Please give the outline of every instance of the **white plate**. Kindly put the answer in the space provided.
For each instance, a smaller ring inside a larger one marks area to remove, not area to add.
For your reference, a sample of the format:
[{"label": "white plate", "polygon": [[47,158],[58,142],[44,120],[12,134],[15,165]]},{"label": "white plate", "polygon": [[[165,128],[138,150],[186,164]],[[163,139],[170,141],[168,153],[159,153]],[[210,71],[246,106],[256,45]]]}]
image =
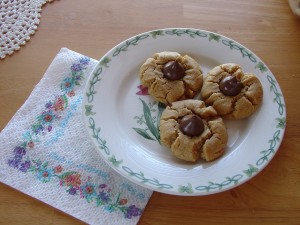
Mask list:
[{"label": "white plate", "polygon": [[[284,100],[279,86],[274,76],[266,65],[251,51],[235,41],[216,33],[202,30],[190,29],[163,29],[147,32],[130,38],[119,44],[104,55],[90,76],[85,90],[86,94],[83,101],[84,117],[88,133],[105,161],[119,173],[133,182],[153,190],[165,193],[179,195],[207,195],[227,190],[237,186],[252,178],[268,164],[278,149],[284,135],[286,114]],[[170,151],[160,145],[158,139],[157,131],[150,131],[145,120],[145,116],[152,121],[155,128],[160,111],[156,102],[148,95],[138,95],[140,82],[139,77],[139,68],[144,61],[155,53],[163,51],[174,51],[192,56],[199,62],[205,74],[214,67],[220,64],[231,62],[240,64],[245,72],[253,72],[259,77],[264,89],[263,103],[256,113],[247,119],[236,121],[226,121],[229,134],[229,141],[224,155],[219,159],[209,163],[200,160],[195,164],[182,161],[177,159],[171,155]]]}]

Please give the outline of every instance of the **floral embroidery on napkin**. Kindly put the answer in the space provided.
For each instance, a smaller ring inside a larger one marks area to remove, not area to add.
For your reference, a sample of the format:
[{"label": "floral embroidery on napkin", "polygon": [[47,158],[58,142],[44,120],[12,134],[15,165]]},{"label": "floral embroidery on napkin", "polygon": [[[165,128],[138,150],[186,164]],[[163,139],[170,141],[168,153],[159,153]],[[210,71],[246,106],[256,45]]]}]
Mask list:
[{"label": "floral embroidery on napkin", "polygon": [[71,76],[64,78],[60,85],[60,87],[62,94],[49,101],[45,104],[44,109],[36,118],[35,121],[28,130],[23,135],[24,141],[13,149],[12,154],[13,156],[7,161],[8,165],[25,173],[33,173],[39,181],[43,183],[52,182],[57,182],[60,187],[65,187],[68,194],[73,195],[77,195],[81,198],[85,198],[88,203],[95,202],[97,206],[103,206],[104,211],[111,212],[120,211],[124,216],[126,218],[130,219],[133,217],[140,216],[143,210],[132,204],[128,204],[128,199],[122,198],[120,192],[116,195],[112,193],[112,189],[105,183],[99,184],[93,183],[91,176],[83,177],[79,172],[73,171],[65,171],[64,167],[61,164],[53,166],[50,161],[43,161],[39,159],[32,159],[27,156],[26,157],[27,151],[34,151],[35,144],[41,141],[41,137],[46,135],[53,130],[54,122],[60,120],[62,116],[61,114],[69,107],[69,98],[76,96],[75,88],[80,85],[83,79],[84,71],[87,69],[90,59],[86,57],[82,57],[77,62],[72,64],[71,69]]}]

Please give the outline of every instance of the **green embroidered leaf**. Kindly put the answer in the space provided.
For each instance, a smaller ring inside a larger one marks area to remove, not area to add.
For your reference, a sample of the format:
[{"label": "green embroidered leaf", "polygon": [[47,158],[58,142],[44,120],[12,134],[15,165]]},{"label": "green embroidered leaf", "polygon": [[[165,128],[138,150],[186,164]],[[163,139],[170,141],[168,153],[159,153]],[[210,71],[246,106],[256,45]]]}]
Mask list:
[{"label": "green embroidered leaf", "polygon": [[42,166],[42,167],[46,168],[48,166],[49,162],[47,161],[43,163]]},{"label": "green embroidered leaf", "polygon": [[77,172],[71,171],[67,172],[66,172],[60,175],[57,176],[61,179],[63,179],[69,176],[69,175],[76,174],[77,174]]},{"label": "green embroidered leaf", "polygon": [[23,142],[20,146],[24,148],[27,146],[27,142]]},{"label": "green embroidered leaf", "polygon": [[106,204],[105,203],[105,202],[100,199],[101,198],[96,198],[96,206],[98,207]]},{"label": "green embroidered leaf", "polygon": [[63,95],[61,96],[64,102],[64,108],[67,108],[68,106],[68,99],[66,95]]},{"label": "green embroidered leaf", "polygon": [[145,138],[151,140],[156,140],[152,138],[146,131],[146,130],[139,128],[133,128],[137,133],[141,135]]}]

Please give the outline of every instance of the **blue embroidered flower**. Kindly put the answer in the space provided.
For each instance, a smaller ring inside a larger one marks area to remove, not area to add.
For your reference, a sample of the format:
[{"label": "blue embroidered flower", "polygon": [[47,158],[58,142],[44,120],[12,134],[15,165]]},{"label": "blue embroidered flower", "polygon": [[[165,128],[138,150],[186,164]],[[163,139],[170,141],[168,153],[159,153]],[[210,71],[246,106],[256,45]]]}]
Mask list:
[{"label": "blue embroidered flower", "polygon": [[[37,117],[37,123],[33,125],[32,126],[31,128],[33,133],[36,135],[42,134],[44,135],[46,130],[47,131],[50,132],[51,130],[51,123],[52,125],[53,120],[59,118],[59,116],[55,114],[55,111],[53,110],[47,110],[49,111],[44,111],[42,114]],[[48,129],[50,125],[50,129]]]},{"label": "blue embroidered flower", "polygon": [[86,183],[86,184],[80,187],[80,188],[82,191],[83,197],[87,199],[87,201],[89,201],[94,197],[97,195],[95,187],[95,185],[89,182]]},{"label": "blue embroidered flower", "polygon": [[73,78],[69,77],[68,77],[66,78],[65,78],[61,84],[61,89],[66,93],[67,93],[73,90],[74,86],[74,82]]},{"label": "blue embroidered flower", "polygon": [[107,212],[111,212],[110,213],[115,211],[115,208],[111,205],[106,205],[104,208],[104,210],[109,211]]},{"label": "blue embroidered flower", "polygon": [[37,177],[40,181],[41,181],[45,183],[50,181],[54,173],[53,169],[44,168],[42,169],[39,171],[38,170]]},{"label": "blue embroidered flower", "polygon": [[44,112],[40,117],[40,121],[42,124],[51,123],[52,121],[56,116],[52,111],[47,111],[49,112]]}]

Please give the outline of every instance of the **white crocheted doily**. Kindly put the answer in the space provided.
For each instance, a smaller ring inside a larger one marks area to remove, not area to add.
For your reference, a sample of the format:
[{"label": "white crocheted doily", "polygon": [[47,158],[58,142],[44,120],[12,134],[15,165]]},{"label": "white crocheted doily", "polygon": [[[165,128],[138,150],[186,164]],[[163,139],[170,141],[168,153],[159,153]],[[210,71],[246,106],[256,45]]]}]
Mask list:
[{"label": "white crocheted doily", "polygon": [[30,41],[30,36],[34,34],[37,27],[39,23],[40,13],[44,4],[54,0],[0,0],[0,59],[4,59],[7,55],[11,55],[14,51],[19,50],[21,45],[25,45],[26,41]]}]

